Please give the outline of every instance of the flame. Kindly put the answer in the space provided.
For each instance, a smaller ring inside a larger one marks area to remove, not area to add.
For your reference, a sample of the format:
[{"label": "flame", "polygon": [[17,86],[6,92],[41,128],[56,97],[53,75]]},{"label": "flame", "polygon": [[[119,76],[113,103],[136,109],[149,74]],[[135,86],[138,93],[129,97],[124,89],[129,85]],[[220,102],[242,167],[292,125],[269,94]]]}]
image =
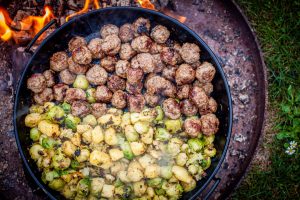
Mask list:
[{"label": "flame", "polygon": [[184,16],[182,16],[175,13],[175,12],[168,9],[163,9],[162,12],[167,15],[176,19],[182,23],[183,23],[188,19]]},{"label": "flame", "polygon": [[[74,17],[74,16],[82,14],[87,12],[89,8],[90,2],[90,0],[85,0],[84,7],[79,11],[71,14],[66,17],[66,22],[70,20],[70,18]],[[100,5],[98,1],[99,0],[93,0],[94,7],[97,9],[101,8],[100,7]]]},{"label": "flame", "polygon": [[152,10],[156,10],[154,4],[151,3],[150,0],[137,0],[137,1],[141,6],[143,8],[151,9]]},{"label": "flame", "polygon": [[99,9],[100,7],[98,0],[94,0],[94,5],[96,9]]},{"label": "flame", "polygon": [[11,38],[13,33],[9,26],[7,25],[10,24],[12,22],[11,18],[9,16],[8,12],[4,9],[0,7],[0,37],[3,41],[7,41]]}]

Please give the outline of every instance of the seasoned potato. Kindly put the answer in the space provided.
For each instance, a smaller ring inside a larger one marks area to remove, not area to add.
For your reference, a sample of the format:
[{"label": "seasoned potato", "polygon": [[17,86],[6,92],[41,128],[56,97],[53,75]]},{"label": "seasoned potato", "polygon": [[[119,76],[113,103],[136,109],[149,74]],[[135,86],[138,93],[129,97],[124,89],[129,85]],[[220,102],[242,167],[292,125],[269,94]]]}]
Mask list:
[{"label": "seasoned potato", "polygon": [[115,129],[113,128],[109,128],[105,130],[104,133],[104,141],[109,145],[114,145],[118,144],[118,140]]},{"label": "seasoned potato", "polygon": [[38,127],[39,131],[40,131],[44,134],[50,137],[53,136],[58,136],[60,135],[60,131],[59,126],[60,125],[51,123],[50,122],[46,120],[43,120],[38,123]]},{"label": "seasoned potato", "polygon": [[110,149],[109,152],[110,158],[111,156],[112,161],[116,161],[124,157],[123,151],[119,150],[120,149]]}]

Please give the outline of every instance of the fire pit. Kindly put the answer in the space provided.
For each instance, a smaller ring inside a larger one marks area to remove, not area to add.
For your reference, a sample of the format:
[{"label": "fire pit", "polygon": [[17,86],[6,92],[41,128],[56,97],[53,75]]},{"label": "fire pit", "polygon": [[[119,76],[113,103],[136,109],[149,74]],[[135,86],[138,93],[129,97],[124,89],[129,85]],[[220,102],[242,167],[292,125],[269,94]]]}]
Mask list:
[{"label": "fire pit", "polygon": [[[219,57],[231,86],[231,90],[234,103],[234,119],[233,132],[230,147],[225,162],[217,176],[221,178],[221,182],[211,198],[221,199],[228,196],[233,189],[241,179],[251,160],[258,142],[262,129],[264,116],[265,96],[265,72],[259,49],[257,46],[255,38],[248,25],[241,14],[232,2],[226,3],[219,1],[156,1],[161,4],[155,8],[165,13],[181,19],[186,19],[185,23],[200,35]],[[46,196],[36,188],[29,179],[24,178],[20,160],[15,146],[11,128],[8,124],[12,121],[11,117],[7,117],[1,130],[4,134],[0,136],[1,141],[7,141],[2,144],[4,154],[0,156],[5,162],[0,163],[1,192],[5,192],[5,196],[9,199],[23,196],[25,198],[43,198]],[[1,63],[4,67],[1,76],[1,92],[5,99],[9,99],[13,83],[12,78],[12,74],[16,75],[14,81],[16,82],[18,73],[22,70],[25,56],[20,49],[20,44],[15,44],[11,43],[4,43],[3,48],[8,52],[13,52],[18,60],[12,66],[10,57],[11,53],[3,57]],[[0,105],[6,109],[6,113],[12,112],[8,102],[4,102]],[[101,6],[106,2],[106,6],[110,6],[113,1],[99,1]],[[57,12],[60,4],[52,6],[54,11]],[[139,5],[132,1],[128,1],[130,5]],[[30,188],[27,183],[32,184],[33,188]],[[160,3],[162,2],[167,2],[167,4]],[[69,16],[65,13],[64,17]]]}]

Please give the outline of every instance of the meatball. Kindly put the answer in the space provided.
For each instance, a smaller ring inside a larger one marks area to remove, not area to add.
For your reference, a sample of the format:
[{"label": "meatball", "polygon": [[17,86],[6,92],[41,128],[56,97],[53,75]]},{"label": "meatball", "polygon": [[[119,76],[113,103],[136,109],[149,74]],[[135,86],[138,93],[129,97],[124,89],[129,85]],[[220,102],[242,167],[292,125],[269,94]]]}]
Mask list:
[{"label": "meatball", "polygon": [[199,81],[199,82],[203,83],[207,83],[212,81],[215,75],[216,71],[212,64],[207,62],[205,62],[199,66],[196,71],[196,77]]},{"label": "meatball", "polygon": [[127,81],[126,84],[126,91],[131,94],[141,94],[142,92],[143,87],[143,83],[141,82],[134,83],[132,84]]},{"label": "meatball", "polygon": [[47,87],[53,87],[51,86],[55,85],[54,72],[50,70],[47,70],[43,72],[43,74],[46,80],[46,83]]},{"label": "meatball", "polygon": [[125,87],[126,83],[125,80],[120,77],[116,75],[113,75],[109,77],[107,82],[107,86],[110,90],[114,92],[118,90],[124,90],[126,86]]},{"label": "meatball", "polygon": [[134,33],[133,26],[131,24],[127,23],[123,25],[120,28],[119,33],[119,37],[121,40],[121,41],[125,43],[126,42],[127,42],[131,41],[134,37]]},{"label": "meatball", "polygon": [[34,95],[34,99],[37,104],[42,105],[46,102],[48,102],[52,101],[54,97],[53,96],[53,92],[52,88],[46,88],[40,93],[35,93]]},{"label": "meatball", "polygon": [[190,85],[181,85],[183,86],[178,86],[177,91],[177,97],[180,99],[187,99],[189,97]]},{"label": "meatball", "polygon": [[105,86],[98,86],[96,90],[95,97],[97,101],[106,103],[110,103],[112,96],[112,92]]},{"label": "meatball", "polygon": [[195,71],[200,65],[201,67],[201,62],[199,61],[198,60],[197,62],[190,64],[193,68]]},{"label": "meatball", "polygon": [[127,82],[131,84],[135,84],[141,82],[143,78],[144,74],[142,69],[138,68],[134,69],[135,68],[128,68],[127,73]]},{"label": "meatball", "polygon": [[124,43],[126,44],[122,44],[120,50],[119,54],[121,59],[124,60],[128,60],[132,58],[132,57],[136,55],[136,53],[133,49],[129,43]]},{"label": "meatball", "polygon": [[162,94],[169,97],[174,97],[176,93],[176,88],[171,82],[160,76],[154,75],[153,75],[146,80],[145,86],[147,90],[148,93],[153,94]]},{"label": "meatball", "polygon": [[193,116],[197,114],[198,110],[198,108],[193,104],[191,100],[187,99],[184,100],[180,102],[181,113],[187,116]]},{"label": "meatball", "polygon": [[175,79],[176,68],[177,69],[176,67],[169,66],[164,68],[163,68],[162,72],[162,76],[170,81],[174,81]]},{"label": "meatball", "polygon": [[66,95],[66,92],[69,88],[69,86],[65,84],[61,83],[57,84],[53,86],[54,99],[57,101],[62,102],[64,99]]},{"label": "meatball", "polygon": [[116,55],[119,51],[121,46],[121,41],[117,35],[108,35],[108,36],[104,38],[103,42],[101,43],[101,47],[102,49],[106,55],[112,56]]},{"label": "meatball", "polygon": [[163,92],[164,97],[165,96],[174,98],[176,95],[176,86],[170,82],[168,81],[166,84],[166,86]]},{"label": "meatball", "polygon": [[183,60],[187,63],[191,64],[196,62],[199,61],[200,57],[200,48],[196,44],[190,43],[184,43],[181,48],[180,53],[181,56]]},{"label": "meatball", "polygon": [[208,82],[209,83],[200,83],[197,79],[195,82],[194,80],[193,86],[198,86],[202,88],[208,96],[209,95],[213,92],[213,87],[212,83]]},{"label": "meatball", "polygon": [[154,60],[151,54],[147,53],[141,53],[139,54],[131,60],[131,67],[134,68],[139,68],[143,69],[144,73],[150,73],[154,71],[155,67]]},{"label": "meatball", "polygon": [[150,30],[151,25],[149,19],[146,19],[141,17],[137,19],[132,25],[133,26],[133,30],[136,36],[142,34],[148,34]]},{"label": "meatball", "polygon": [[181,64],[177,70],[176,71],[175,79],[177,84],[179,85],[188,84],[194,81],[195,77],[195,72],[193,68],[190,65],[186,64]]},{"label": "meatball", "polygon": [[104,103],[95,103],[91,105],[91,109],[92,115],[93,115],[97,118],[101,117],[102,115],[106,114],[107,110],[107,105]]},{"label": "meatball", "polygon": [[130,69],[130,63],[126,60],[120,60],[116,63],[115,70],[116,74],[121,77],[124,78],[128,77],[127,76],[127,71],[129,67]]},{"label": "meatball", "polygon": [[145,105],[145,100],[143,95],[128,95],[128,103],[129,111],[132,112],[141,112],[143,109]]},{"label": "meatball", "polygon": [[100,59],[104,57],[105,55],[103,51],[102,52],[101,44],[103,40],[99,38],[95,38],[91,40],[88,45],[88,48],[92,54],[92,58],[95,59]]},{"label": "meatball", "polygon": [[158,44],[154,42],[153,42],[151,46],[150,51],[149,53],[154,54],[160,54],[163,49],[164,46],[162,44]]},{"label": "meatball", "polygon": [[118,35],[119,33],[119,28],[115,25],[111,24],[107,24],[103,26],[102,27],[100,31],[100,34],[102,38],[105,38],[110,35]]},{"label": "meatball", "polygon": [[32,75],[30,76],[32,77],[28,78],[27,83],[27,88],[34,92],[35,93],[39,93],[43,91],[47,86],[46,78],[44,77],[45,76],[39,73],[36,73]]},{"label": "meatball", "polygon": [[72,57],[73,61],[79,64],[83,64],[82,65],[91,63],[92,59],[92,54],[89,49],[85,46],[81,46],[77,48],[72,51]]},{"label": "meatball", "polygon": [[162,106],[163,108],[163,110],[165,114],[165,116],[171,119],[176,119],[180,118],[181,114],[180,107],[179,103],[174,99],[173,98],[169,98],[165,100],[164,101]]},{"label": "meatball", "polygon": [[67,61],[68,61],[69,69],[69,71],[73,73],[78,75],[79,74],[85,74],[88,69],[88,65],[83,65],[76,63],[73,61],[72,57],[69,57]]},{"label": "meatball", "polygon": [[152,42],[151,38],[147,37],[149,36],[144,35],[142,36],[136,37],[136,38],[132,40],[131,45],[133,49],[139,53],[145,53],[149,52],[153,42]]},{"label": "meatball", "polygon": [[205,109],[207,109],[208,105],[208,100],[209,100],[207,95],[205,93],[203,89],[197,86],[194,86],[190,92],[189,97],[198,108],[202,110]]},{"label": "meatball", "polygon": [[90,112],[90,106],[88,102],[84,101],[75,101],[72,103],[71,110],[72,115],[80,117],[83,117],[89,114]]},{"label": "meatball", "polygon": [[160,54],[162,61],[166,63],[167,64],[171,65],[175,65],[179,63],[180,59],[181,59],[179,53],[173,48],[167,47],[163,47],[163,48]]},{"label": "meatball", "polygon": [[209,114],[201,116],[200,120],[201,122],[201,129],[203,134],[209,136],[214,134],[217,133],[219,124],[219,121],[215,114]]},{"label": "meatball", "polygon": [[144,95],[145,100],[148,106],[149,105],[150,107],[154,107],[158,105],[160,101],[160,97],[157,95],[146,93]]},{"label": "meatball", "polygon": [[68,68],[68,63],[67,61],[68,57],[66,53],[62,51],[60,52],[58,52],[54,53],[50,59],[50,69],[51,69],[58,72],[63,70],[67,68]]},{"label": "meatball", "polygon": [[152,39],[156,42],[161,44],[166,42],[168,39],[170,35],[170,33],[168,29],[164,26],[160,25],[155,26],[152,30],[150,34]]},{"label": "meatball", "polygon": [[106,70],[98,65],[95,65],[87,71],[86,76],[87,79],[91,84],[96,85],[104,85],[106,83],[108,76]]},{"label": "meatball", "polygon": [[205,109],[199,109],[199,113],[202,115],[205,115],[211,113],[215,113],[217,110],[218,105],[216,101],[211,97],[210,96],[208,103],[208,107]]},{"label": "meatball", "polygon": [[152,55],[155,67],[154,72],[154,73],[158,73],[162,72],[165,67],[166,67],[164,63],[163,63],[161,59],[160,54],[155,54],[153,55]]},{"label": "meatball", "polygon": [[76,75],[72,73],[67,69],[64,70],[59,73],[59,77],[61,81],[62,82],[68,85],[72,84],[75,81]]},{"label": "meatball", "polygon": [[78,36],[73,37],[70,41],[69,40],[68,47],[69,51],[71,52],[75,49],[82,46],[86,46],[87,44],[86,40],[85,39],[85,38]]},{"label": "meatball", "polygon": [[119,109],[121,109],[125,108],[127,104],[126,100],[127,96],[126,93],[120,90],[119,90],[115,92],[114,93],[112,97],[111,102],[113,106]]},{"label": "meatball", "polygon": [[100,64],[106,71],[111,72],[115,71],[115,65],[117,61],[117,59],[116,58],[111,56],[106,56],[108,57],[105,57],[102,59]]},{"label": "meatball", "polygon": [[200,135],[201,131],[201,123],[200,119],[193,117],[191,118],[189,118],[185,120],[184,125],[185,132],[191,137],[195,138],[199,136],[197,135]]},{"label": "meatball", "polygon": [[67,89],[66,93],[65,98],[64,100],[69,103],[72,103],[73,101],[80,100],[86,100],[86,94],[84,90],[77,88],[70,88],[68,89]]}]

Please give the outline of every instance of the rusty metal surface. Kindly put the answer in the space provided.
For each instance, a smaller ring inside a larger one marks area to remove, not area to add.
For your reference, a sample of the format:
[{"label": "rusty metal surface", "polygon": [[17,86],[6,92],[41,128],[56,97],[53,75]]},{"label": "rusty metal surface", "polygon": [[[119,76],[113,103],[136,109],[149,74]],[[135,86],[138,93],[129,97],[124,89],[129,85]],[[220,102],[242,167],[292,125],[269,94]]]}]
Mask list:
[{"label": "rusty metal surface", "polygon": [[[216,191],[212,195],[211,199],[223,199],[229,195],[242,178],[252,158],[259,140],[262,131],[264,119],[266,95],[266,71],[257,42],[252,31],[238,10],[231,1],[209,0],[184,0],[175,0],[175,4],[177,9],[177,13],[187,17],[186,24],[198,33],[217,55],[220,59],[229,82],[233,99],[234,119],[233,129],[231,141],[228,153],[220,171],[216,176],[222,179]],[[0,156],[0,199],[46,199],[44,193],[33,185],[29,177],[24,174],[21,161],[14,139],[12,125],[12,92],[13,88],[12,79],[16,79],[11,56],[11,47],[2,43],[0,47],[1,52],[9,52],[0,56],[0,93],[2,100],[0,104],[1,124],[0,130],[1,152],[3,152]]]}]

